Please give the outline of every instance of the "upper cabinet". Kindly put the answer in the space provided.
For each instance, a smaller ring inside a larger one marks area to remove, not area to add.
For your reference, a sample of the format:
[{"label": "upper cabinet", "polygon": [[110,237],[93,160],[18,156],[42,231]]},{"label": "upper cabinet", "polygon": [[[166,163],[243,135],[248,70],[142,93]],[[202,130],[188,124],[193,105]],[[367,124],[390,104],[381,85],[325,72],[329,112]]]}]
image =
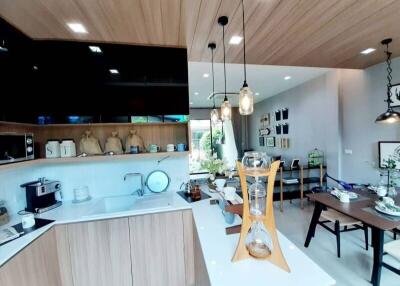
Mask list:
[{"label": "upper cabinet", "polygon": [[178,48],[150,47],[128,45],[62,41],[36,41],[32,40],[0,19],[0,42],[3,48],[0,52],[0,78],[2,85],[2,101],[0,107],[0,120],[36,123],[39,115],[59,117],[74,115],[94,116],[106,120],[112,120],[118,116],[189,114],[187,53],[186,49]]}]

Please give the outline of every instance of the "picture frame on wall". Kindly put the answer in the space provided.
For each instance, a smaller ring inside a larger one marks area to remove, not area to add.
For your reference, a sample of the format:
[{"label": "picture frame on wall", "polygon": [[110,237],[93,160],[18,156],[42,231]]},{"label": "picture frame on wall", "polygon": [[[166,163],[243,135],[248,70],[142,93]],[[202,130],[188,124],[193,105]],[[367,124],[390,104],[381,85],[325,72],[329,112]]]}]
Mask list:
[{"label": "picture frame on wall", "polygon": [[[379,164],[379,168],[383,168],[383,169],[387,168],[387,162],[389,159],[397,161],[400,159],[400,141],[379,141],[378,144]],[[395,169],[400,170],[400,164],[396,164]]]},{"label": "picture frame on wall", "polygon": [[289,109],[287,108],[283,108],[282,111],[282,120],[288,120],[289,113]]},{"label": "picture frame on wall", "polygon": [[264,141],[265,137],[264,136],[260,136],[259,139],[259,145],[260,147],[264,147],[265,145]]},{"label": "picture frame on wall", "polygon": [[282,130],[282,134],[289,134],[289,125],[290,124],[287,123],[283,124],[281,128]]},{"label": "picture frame on wall", "polygon": [[289,138],[281,138],[281,148],[284,149],[288,149],[289,147]]},{"label": "picture frame on wall", "polygon": [[278,135],[282,134],[282,131],[281,124],[277,124],[275,127],[275,133]]},{"label": "picture frame on wall", "polygon": [[259,129],[259,136],[266,136],[270,135],[271,131],[271,130],[270,128],[267,128],[263,129]]},{"label": "picture frame on wall", "polygon": [[281,119],[281,110],[276,110],[275,113],[275,121],[280,121]]},{"label": "picture frame on wall", "polygon": [[396,84],[392,84],[390,88],[392,96],[391,99],[394,102],[390,103],[391,108],[392,107],[400,107],[400,83]]},{"label": "picture frame on wall", "polygon": [[275,137],[271,136],[270,137],[266,137],[266,146],[269,147],[275,147]]}]

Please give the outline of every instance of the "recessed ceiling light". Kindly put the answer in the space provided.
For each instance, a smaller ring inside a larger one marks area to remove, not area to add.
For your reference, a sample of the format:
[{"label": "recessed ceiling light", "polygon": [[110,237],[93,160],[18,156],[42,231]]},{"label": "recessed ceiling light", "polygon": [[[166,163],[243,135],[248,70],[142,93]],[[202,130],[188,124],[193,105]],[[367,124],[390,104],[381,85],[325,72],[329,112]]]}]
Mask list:
[{"label": "recessed ceiling light", "polygon": [[38,66],[34,65],[33,68],[34,70],[38,70]]},{"label": "recessed ceiling light", "polygon": [[261,94],[258,92],[255,93],[256,97],[257,96]]},{"label": "recessed ceiling light", "polygon": [[194,92],[194,95],[199,95],[199,92]]},{"label": "recessed ceiling light", "polygon": [[116,69],[111,69],[108,71],[112,74],[119,74],[119,71]]},{"label": "recessed ceiling light", "polygon": [[244,37],[238,36],[232,36],[229,42],[229,44],[237,45],[240,44],[243,38]]},{"label": "recessed ceiling light", "polygon": [[285,76],[284,79],[286,80],[290,80],[291,78],[291,76]]},{"label": "recessed ceiling light", "polygon": [[209,76],[209,74],[208,73],[204,73],[203,76],[204,78],[208,78]]},{"label": "recessed ceiling light", "polygon": [[102,51],[100,47],[98,46],[89,46],[89,49],[94,53],[102,53]]},{"label": "recessed ceiling light", "polygon": [[366,55],[371,53],[377,50],[374,48],[368,48],[366,49],[362,51],[361,50],[361,54],[362,54]]},{"label": "recessed ceiling light", "polygon": [[80,23],[67,23],[68,27],[75,33],[85,34],[88,33],[85,27]]},{"label": "recessed ceiling light", "polygon": [[193,105],[193,102],[190,102],[190,105]]}]

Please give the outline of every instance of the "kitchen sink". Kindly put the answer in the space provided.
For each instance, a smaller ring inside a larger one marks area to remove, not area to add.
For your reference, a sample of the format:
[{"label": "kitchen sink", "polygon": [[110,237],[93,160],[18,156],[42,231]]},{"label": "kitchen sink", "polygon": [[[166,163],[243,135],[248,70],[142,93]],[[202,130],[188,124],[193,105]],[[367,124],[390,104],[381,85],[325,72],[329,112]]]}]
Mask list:
[{"label": "kitchen sink", "polygon": [[141,197],[130,195],[121,196],[107,197],[100,199],[93,207],[93,208],[87,216],[94,216],[99,214],[110,213],[118,213],[128,211],[139,211],[154,210],[170,208],[172,206],[172,202],[173,198],[170,194],[149,194]]}]

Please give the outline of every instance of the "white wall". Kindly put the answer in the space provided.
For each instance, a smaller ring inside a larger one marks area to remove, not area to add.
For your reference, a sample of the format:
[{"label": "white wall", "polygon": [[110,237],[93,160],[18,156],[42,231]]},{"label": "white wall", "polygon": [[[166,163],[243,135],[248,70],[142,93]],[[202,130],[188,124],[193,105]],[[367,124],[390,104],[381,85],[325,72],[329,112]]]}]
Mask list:
[{"label": "white wall", "polygon": [[[384,100],[386,97],[386,64],[382,63],[363,70],[341,70],[340,75],[340,105],[342,157],[341,167],[343,180],[366,183],[376,183],[380,180],[376,167],[378,164],[378,141],[383,141],[400,140],[400,124],[395,124],[391,125],[377,124],[374,122],[377,116],[387,110],[387,106]],[[393,75],[393,83],[400,83],[400,58],[392,60]],[[344,149],[348,149],[352,150],[352,155],[344,154]]]},{"label": "white wall", "polygon": [[133,172],[139,172],[147,176],[152,170],[163,170],[170,176],[171,182],[168,191],[178,191],[181,183],[189,181],[189,170],[188,155],[184,154],[180,156],[167,159],[158,164],[157,159],[125,160],[117,161],[65,164],[20,168],[0,171],[0,199],[5,199],[10,213],[14,214],[25,207],[26,200],[24,191],[19,187],[23,183],[35,180],[40,177],[45,177],[52,180],[60,180],[62,184],[64,200],[68,201],[73,200],[73,188],[85,185],[89,187],[91,196],[95,198],[98,197],[130,194],[140,186],[139,180],[132,177],[124,181],[123,177],[126,173]]},{"label": "white wall", "polygon": [[[316,147],[325,153],[326,159],[330,161],[328,172],[334,176],[338,175],[339,165],[338,159],[339,145],[337,139],[339,135],[338,130],[339,123],[338,112],[338,71],[333,71],[282,93],[267,99],[255,105],[255,112],[250,117],[249,123],[250,141],[250,147],[256,150],[261,150],[266,152],[270,155],[281,155],[288,165],[293,158],[299,158],[302,164],[307,164],[307,154]],[[274,119],[274,111],[283,108],[289,108],[289,119],[285,122],[289,123],[289,135],[271,135],[277,138],[289,138],[289,149],[283,149],[275,147],[259,147],[259,141],[258,130],[260,127],[260,119],[262,114],[270,113],[271,119],[271,129],[275,124]]]}]

